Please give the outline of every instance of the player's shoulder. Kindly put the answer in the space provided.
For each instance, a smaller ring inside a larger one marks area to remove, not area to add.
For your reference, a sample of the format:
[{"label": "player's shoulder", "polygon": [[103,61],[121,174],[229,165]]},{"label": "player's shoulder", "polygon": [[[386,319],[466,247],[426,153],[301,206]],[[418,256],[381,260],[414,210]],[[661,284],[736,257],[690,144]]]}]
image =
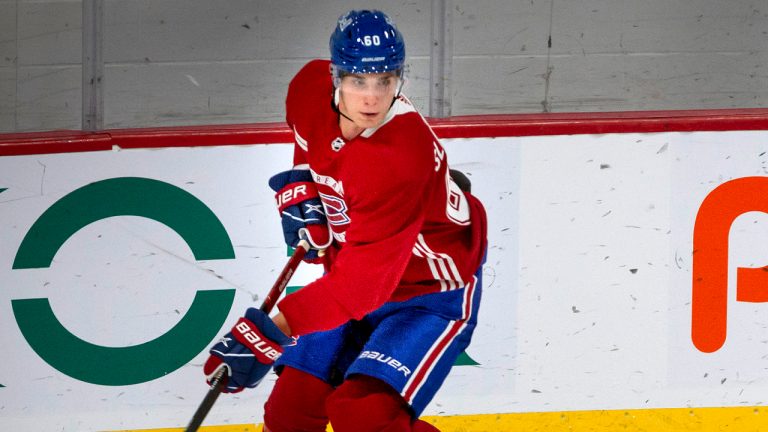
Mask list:
[{"label": "player's shoulder", "polygon": [[289,123],[295,123],[304,117],[313,118],[318,114],[312,110],[319,110],[329,105],[332,92],[332,84],[328,60],[311,60],[301,68],[289,83],[286,101],[286,115]]},{"label": "player's shoulder", "polygon": [[[377,148],[377,157],[379,161],[385,164],[398,166],[397,170],[401,171],[400,175],[408,176],[423,172],[426,167],[430,170],[434,163],[434,155],[437,139],[427,122],[406,98],[400,96],[393,105],[384,124],[371,136],[373,146]],[[386,146],[385,151],[378,146]]]},{"label": "player's shoulder", "polygon": [[323,60],[317,59],[309,62],[302,67],[290,81],[288,89],[288,101],[298,97],[305,97],[309,94],[318,94],[321,92],[329,92],[332,85],[330,73],[330,64],[328,60]]},{"label": "player's shoulder", "polygon": [[[388,114],[383,123],[379,127],[385,134],[394,138],[398,141],[430,141],[433,134],[430,127],[424,118],[417,110],[413,104],[406,97],[401,95],[394,102]],[[368,132],[372,135],[379,131],[373,130]]]}]

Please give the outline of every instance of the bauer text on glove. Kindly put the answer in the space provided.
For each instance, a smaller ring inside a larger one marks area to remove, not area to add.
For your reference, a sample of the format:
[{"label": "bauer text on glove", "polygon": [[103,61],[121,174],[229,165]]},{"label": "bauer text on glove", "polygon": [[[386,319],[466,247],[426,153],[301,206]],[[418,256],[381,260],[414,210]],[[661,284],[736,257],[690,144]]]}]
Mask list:
[{"label": "bauer text on glove", "polygon": [[312,261],[318,259],[318,250],[327,248],[332,240],[323,206],[315,184],[309,169],[293,169],[276,174],[269,181],[270,187],[276,192],[275,197],[281,217],[282,227],[286,243],[292,247],[296,247],[302,237],[306,237],[313,249],[304,256],[306,260]]},{"label": "bauer text on glove", "polygon": [[239,392],[246,387],[251,388],[256,387],[259,383],[270,370],[274,361],[283,353],[283,347],[294,344],[294,340],[282,333],[272,321],[269,316],[259,309],[249,308],[246,313],[224,337],[211,348],[209,357],[204,366],[204,372],[209,383],[221,368],[226,368],[227,374],[225,392]]}]

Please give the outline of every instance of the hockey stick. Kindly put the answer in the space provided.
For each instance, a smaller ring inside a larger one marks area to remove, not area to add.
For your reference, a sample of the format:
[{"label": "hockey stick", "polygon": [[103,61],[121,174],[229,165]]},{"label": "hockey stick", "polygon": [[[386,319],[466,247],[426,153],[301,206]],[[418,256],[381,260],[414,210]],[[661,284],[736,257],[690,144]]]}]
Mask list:
[{"label": "hockey stick", "polygon": [[[302,239],[298,244],[293,254],[286,264],[272,287],[265,298],[260,308],[264,313],[269,314],[286,287],[298,266],[309,249],[310,246],[308,240]],[[200,426],[222,391],[226,381],[224,377],[226,371],[226,367],[222,367],[217,373],[212,380],[208,392],[194,414],[187,427],[184,432],[196,432]]]}]

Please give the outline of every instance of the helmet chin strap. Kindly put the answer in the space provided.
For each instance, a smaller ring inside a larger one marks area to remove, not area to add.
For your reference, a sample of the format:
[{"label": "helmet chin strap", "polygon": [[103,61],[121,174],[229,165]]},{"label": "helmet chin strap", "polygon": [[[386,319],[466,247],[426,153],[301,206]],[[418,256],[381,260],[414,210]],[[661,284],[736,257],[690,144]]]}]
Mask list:
[{"label": "helmet chin strap", "polygon": [[340,87],[336,87],[334,90],[334,96],[332,102],[332,106],[334,110],[335,111],[341,116],[342,116],[350,121],[354,122],[352,119],[340,111],[339,107],[340,95]]}]

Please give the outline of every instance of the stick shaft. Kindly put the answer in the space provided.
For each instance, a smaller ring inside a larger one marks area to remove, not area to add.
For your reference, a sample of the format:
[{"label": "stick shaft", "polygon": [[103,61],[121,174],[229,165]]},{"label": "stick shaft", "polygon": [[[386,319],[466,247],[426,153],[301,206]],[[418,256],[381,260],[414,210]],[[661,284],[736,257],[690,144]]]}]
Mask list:
[{"label": "stick shaft", "polygon": [[286,264],[270,290],[266,296],[260,308],[265,313],[270,313],[279,298],[287,286],[295,271],[309,249],[309,244],[307,240],[301,239],[292,256]]},{"label": "stick shaft", "polygon": [[[287,286],[292,276],[310,247],[308,242],[302,239],[298,245],[265,298],[260,308],[264,312],[269,314],[275,305],[277,301]],[[224,387],[225,381],[224,376],[226,372],[226,368],[222,367],[212,380],[210,388],[203,400],[197,409],[184,432],[196,432],[214,404]]]},{"label": "stick shaft", "polygon": [[198,407],[196,411],[184,432],[196,432],[200,426],[222,391],[224,386],[225,380],[223,379],[226,372],[226,368],[221,368],[215,377],[212,379],[210,388],[200,405]]}]

